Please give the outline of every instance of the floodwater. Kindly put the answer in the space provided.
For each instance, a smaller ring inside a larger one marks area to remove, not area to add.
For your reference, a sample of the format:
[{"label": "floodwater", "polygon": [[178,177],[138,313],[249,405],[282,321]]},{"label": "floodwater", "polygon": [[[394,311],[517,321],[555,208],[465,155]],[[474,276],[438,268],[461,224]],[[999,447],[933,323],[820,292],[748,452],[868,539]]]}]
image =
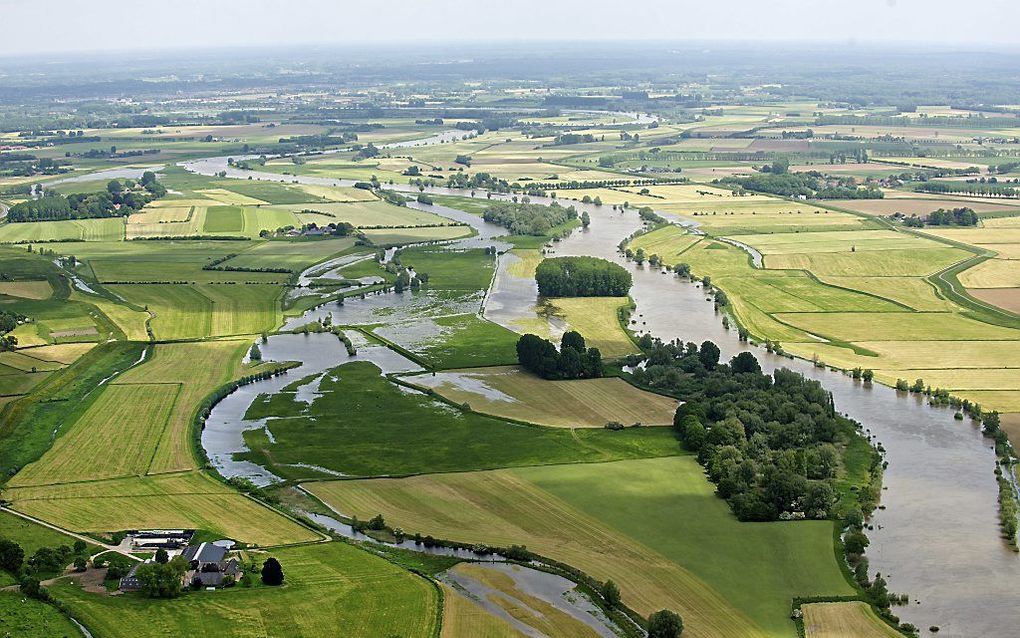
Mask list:
[{"label": "floodwater", "polygon": [[[871,568],[885,576],[891,591],[910,594],[911,604],[893,609],[897,615],[919,627],[940,626],[940,635],[952,638],[1015,636],[1020,625],[1020,590],[1011,586],[1020,581],[1020,559],[1000,537],[994,451],[975,423],[955,421],[951,410],[928,407],[920,397],[910,396],[878,384],[864,384],[845,375],[814,367],[810,362],[783,358],[738,342],[736,330],[724,330],[719,317],[699,286],[657,269],[628,262],[618,253],[617,244],[642,226],[636,212],[568,202],[591,215],[591,226],[554,245],[555,254],[598,256],[618,262],[634,274],[635,328],[662,338],[701,342],[707,339],[716,342],[726,357],[751,348],[767,372],[783,366],[820,381],[832,392],[837,409],[862,423],[870,435],[884,447],[887,463],[881,509],[874,514],[868,552]],[[513,257],[501,256],[497,276],[484,304],[486,317],[504,325],[523,319],[533,319],[537,293],[532,282],[513,281],[503,270]],[[188,170],[210,175],[224,169],[232,177],[279,181],[279,176],[229,168],[224,157],[186,163]],[[310,177],[289,178],[310,184],[345,185],[352,181]],[[437,187],[429,192],[464,196],[468,193]],[[389,188],[412,192],[409,185],[394,185]],[[340,346],[334,366],[347,355]],[[553,200],[532,197],[534,203],[549,203]]]},{"label": "floodwater", "polygon": [[[202,445],[212,464],[220,474],[227,478],[240,477],[248,478],[258,485],[263,486],[282,480],[265,468],[252,462],[234,459],[234,455],[247,450],[243,437],[245,431],[271,427],[271,419],[245,420],[245,412],[259,394],[275,394],[284,387],[304,377],[323,374],[330,369],[351,361],[369,361],[380,367],[383,373],[421,371],[420,367],[393,350],[382,346],[368,344],[360,334],[350,331],[348,335],[357,349],[357,355],[349,356],[343,343],[333,333],[282,334],[270,336],[265,344],[259,344],[264,361],[301,361],[302,365],[286,374],[259,381],[240,387],[217,404],[210,413],[201,436]],[[311,400],[318,385],[317,380],[303,387],[302,398]]]},{"label": "floodwater", "polygon": [[511,579],[517,592],[510,593],[493,588],[471,575],[455,570],[444,572],[439,579],[459,594],[478,604],[491,614],[504,619],[525,635],[535,638],[544,638],[545,634],[507,612],[503,607],[495,603],[493,599],[501,599],[518,609],[542,618],[543,612],[529,604],[527,597],[534,597],[586,625],[602,638],[615,638],[619,635],[616,627],[592,601],[576,590],[576,584],[565,578],[520,565],[504,563],[476,563],[475,567],[496,573]]}]

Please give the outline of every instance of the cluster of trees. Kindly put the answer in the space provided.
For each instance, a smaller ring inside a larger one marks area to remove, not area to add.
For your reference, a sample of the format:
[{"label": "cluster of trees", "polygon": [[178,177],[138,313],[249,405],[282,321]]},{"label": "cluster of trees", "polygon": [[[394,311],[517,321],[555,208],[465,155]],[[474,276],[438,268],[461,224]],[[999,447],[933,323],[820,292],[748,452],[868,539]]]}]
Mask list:
[{"label": "cluster of trees", "polygon": [[22,222],[111,217],[125,215],[139,210],[151,201],[166,194],[166,188],[157,181],[155,174],[147,170],[139,182],[113,180],[108,183],[106,191],[94,193],[76,193],[65,196],[52,191],[46,191],[43,197],[22,202],[10,208],[7,219],[11,222]]},{"label": "cluster of trees", "polygon": [[568,331],[562,336],[559,350],[549,341],[533,334],[525,334],[518,340],[516,348],[519,363],[524,368],[545,379],[564,379],[599,378],[604,375],[604,368],[600,351],[594,347],[588,348],[582,335],[575,331]]},{"label": "cluster of trees", "polygon": [[904,225],[911,227],[922,227],[926,225],[939,226],[976,226],[980,220],[978,216],[970,207],[962,207],[951,209],[939,209],[930,213],[924,218],[914,215],[903,218]]},{"label": "cluster of trees", "polygon": [[[552,144],[555,145],[569,145],[585,143],[592,143],[598,141],[594,134],[564,133],[556,136]],[[601,139],[604,140],[604,134]]]},{"label": "cluster of trees", "polygon": [[835,412],[831,396],[818,382],[781,368],[771,376],[763,373],[754,355],[746,351],[721,364],[719,348],[709,340],[699,345],[677,341],[666,343],[643,336],[641,345],[647,354],[645,369],[634,369],[633,376],[639,384],[686,398],[675,414],[674,426],[685,447],[696,452],[721,497],[726,499],[739,519],[759,521],[807,517],[827,518],[836,499],[833,482],[841,462],[837,446],[856,425]]},{"label": "cluster of trees", "polygon": [[559,257],[545,259],[537,266],[535,278],[541,295],[552,297],[627,296],[632,284],[632,274],[619,265],[600,258],[582,256],[580,257]]},{"label": "cluster of trees", "polygon": [[26,316],[8,311],[0,311],[0,352],[13,349],[18,343],[17,338],[8,334],[18,326],[19,322],[25,320]]},{"label": "cluster of trees", "polygon": [[816,171],[797,173],[788,173],[788,161],[778,160],[772,164],[762,167],[762,172],[748,176],[737,176],[725,178],[719,181],[724,184],[735,185],[747,190],[789,197],[802,197],[814,199],[881,199],[885,195],[875,186],[858,186],[855,179],[851,177],[831,179]]},{"label": "cluster of trees", "polygon": [[566,208],[554,203],[548,206],[527,203],[507,202],[492,202],[483,213],[483,217],[486,221],[500,225],[506,228],[514,235],[524,235],[541,236],[546,235],[556,226],[577,218],[577,212],[572,206]]},{"label": "cluster of trees", "polygon": [[[447,188],[474,189],[480,189],[502,193],[508,193],[511,189],[510,184],[505,180],[496,177],[486,172],[479,172],[469,176],[463,173],[458,172],[448,176],[446,183]],[[419,185],[431,185],[427,183],[419,183]]]},{"label": "cluster of trees", "polygon": [[156,560],[139,566],[135,573],[139,581],[142,595],[152,598],[173,598],[181,594],[182,582],[183,578],[189,567],[188,562],[180,555],[168,560],[165,551],[162,555],[158,554]]},{"label": "cluster of trees", "polygon": [[72,546],[64,545],[57,547],[41,546],[28,558],[22,546],[14,540],[0,537],[0,569],[7,572],[19,580],[21,593],[29,597],[49,601],[49,595],[44,587],[40,586],[40,578],[61,573],[66,565],[73,562],[76,571],[83,571],[87,568],[88,547],[84,540],[76,540]]}]

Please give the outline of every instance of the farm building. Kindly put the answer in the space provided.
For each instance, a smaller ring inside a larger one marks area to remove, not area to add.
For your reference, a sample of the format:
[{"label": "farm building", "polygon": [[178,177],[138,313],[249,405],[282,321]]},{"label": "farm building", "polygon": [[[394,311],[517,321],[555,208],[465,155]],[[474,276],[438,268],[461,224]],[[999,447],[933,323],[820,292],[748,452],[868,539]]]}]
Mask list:
[{"label": "farm building", "polygon": [[194,587],[219,587],[229,582],[235,582],[241,575],[240,565],[237,560],[233,558],[227,559],[227,549],[223,546],[206,542],[187,547],[182,554],[183,558],[189,562],[190,569],[186,576],[186,582]]}]

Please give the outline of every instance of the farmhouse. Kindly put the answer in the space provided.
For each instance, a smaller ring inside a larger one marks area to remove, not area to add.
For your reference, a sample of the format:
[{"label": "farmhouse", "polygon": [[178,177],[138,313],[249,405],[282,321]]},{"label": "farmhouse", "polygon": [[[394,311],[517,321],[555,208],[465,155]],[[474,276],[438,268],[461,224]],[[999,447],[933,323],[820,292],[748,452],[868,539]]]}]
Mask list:
[{"label": "farmhouse", "polygon": [[218,587],[235,582],[241,576],[240,565],[235,558],[226,559],[227,548],[212,543],[204,542],[197,545],[192,545],[186,548],[182,555],[189,563],[190,569],[186,576],[186,583],[194,587]]},{"label": "farmhouse", "polygon": [[143,563],[136,563],[130,570],[127,575],[121,578],[119,582],[119,590],[127,592],[141,591],[141,583],[137,576],[137,570]]}]

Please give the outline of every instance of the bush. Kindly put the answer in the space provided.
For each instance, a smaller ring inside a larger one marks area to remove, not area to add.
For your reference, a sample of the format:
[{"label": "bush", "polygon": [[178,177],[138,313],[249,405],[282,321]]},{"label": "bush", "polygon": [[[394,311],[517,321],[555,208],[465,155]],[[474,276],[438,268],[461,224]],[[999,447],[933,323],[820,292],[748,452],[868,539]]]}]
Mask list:
[{"label": "bush", "polygon": [[660,610],[650,615],[648,622],[648,638],[678,638],[682,633],[684,628],[683,621],[680,615],[668,610]]},{"label": "bush", "polygon": [[284,574],[281,566],[278,560],[274,557],[270,557],[264,562],[261,572],[261,578],[263,583],[270,586],[278,586],[283,584],[284,580]]}]

